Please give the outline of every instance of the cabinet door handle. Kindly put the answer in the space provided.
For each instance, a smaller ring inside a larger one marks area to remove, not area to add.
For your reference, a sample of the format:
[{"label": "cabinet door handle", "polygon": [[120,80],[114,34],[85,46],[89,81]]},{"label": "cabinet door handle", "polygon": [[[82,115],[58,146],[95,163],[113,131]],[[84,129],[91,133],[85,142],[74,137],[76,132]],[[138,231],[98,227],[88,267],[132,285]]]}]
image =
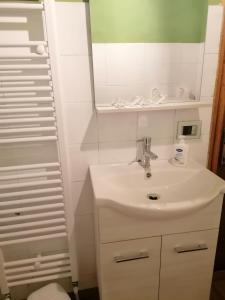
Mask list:
[{"label": "cabinet door handle", "polygon": [[114,257],[114,261],[117,263],[119,263],[126,262],[136,260],[145,259],[149,258],[149,254],[148,251],[139,251],[141,252],[127,255],[119,255]]},{"label": "cabinet door handle", "polygon": [[208,248],[207,244],[203,243],[200,243],[202,244],[198,244],[193,246],[179,246],[174,248],[175,252],[179,253],[177,254],[189,252],[200,251],[208,250]]}]

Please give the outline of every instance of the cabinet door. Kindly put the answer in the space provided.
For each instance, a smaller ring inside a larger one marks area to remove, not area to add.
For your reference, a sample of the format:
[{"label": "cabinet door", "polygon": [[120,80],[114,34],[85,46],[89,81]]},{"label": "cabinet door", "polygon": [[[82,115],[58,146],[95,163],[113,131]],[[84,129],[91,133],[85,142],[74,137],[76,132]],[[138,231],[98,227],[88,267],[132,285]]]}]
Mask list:
[{"label": "cabinet door", "polygon": [[149,238],[105,244],[100,246],[100,283],[100,294],[102,300],[135,300],[139,299],[144,300],[158,300],[159,273],[160,267],[160,259],[161,237],[155,237],[153,238]]},{"label": "cabinet door", "polygon": [[218,230],[211,230],[207,231],[195,232],[162,237],[162,243],[161,266],[159,300],[209,300],[211,284],[217,240]]}]

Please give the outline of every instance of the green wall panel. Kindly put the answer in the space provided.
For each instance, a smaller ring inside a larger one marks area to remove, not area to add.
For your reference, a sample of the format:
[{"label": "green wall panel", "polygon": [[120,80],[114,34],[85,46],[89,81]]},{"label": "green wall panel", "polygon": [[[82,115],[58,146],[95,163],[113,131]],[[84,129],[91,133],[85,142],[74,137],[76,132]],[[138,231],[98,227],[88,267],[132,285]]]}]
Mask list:
[{"label": "green wall panel", "polygon": [[91,16],[92,36],[93,42],[98,43],[147,43],[152,42],[157,43],[175,43],[179,42],[188,43],[196,43],[204,41],[207,16],[208,4],[208,0],[175,0],[171,1],[165,0],[90,0],[90,6]]},{"label": "green wall panel", "polygon": [[[57,2],[89,2],[89,0],[54,0]],[[36,1],[41,1],[39,0],[33,0]]]},{"label": "green wall panel", "polygon": [[217,5],[221,3],[221,0],[209,0],[209,4],[212,5]]}]

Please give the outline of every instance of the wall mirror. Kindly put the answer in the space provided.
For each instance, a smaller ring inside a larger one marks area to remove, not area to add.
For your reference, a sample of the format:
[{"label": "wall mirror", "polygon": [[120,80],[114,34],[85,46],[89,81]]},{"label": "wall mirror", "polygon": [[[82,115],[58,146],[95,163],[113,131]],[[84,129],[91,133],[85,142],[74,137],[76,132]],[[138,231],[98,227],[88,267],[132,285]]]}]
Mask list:
[{"label": "wall mirror", "polygon": [[[93,59],[96,107],[123,107],[148,106],[171,102],[200,101],[201,89],[208,10],[208,0],[133,0],[90,0],[90,7]],[[222,29],[218,26],[218,32]]]}]

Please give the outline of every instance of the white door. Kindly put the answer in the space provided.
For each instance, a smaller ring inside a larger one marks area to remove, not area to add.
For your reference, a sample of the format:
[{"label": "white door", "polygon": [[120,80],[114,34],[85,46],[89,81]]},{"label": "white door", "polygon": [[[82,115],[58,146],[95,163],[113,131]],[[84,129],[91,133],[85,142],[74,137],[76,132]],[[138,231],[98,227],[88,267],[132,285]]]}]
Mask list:
[{"label": "white door", "polygon": [[209,231],[204,231],[172,235],[163,237],[162,240],[161,268],[160,281],[160,292],[159,300],[209,300],[214,263],[218,232],[218,230],[207,230]]},{"label": "white door", "polygon": [[160,261],[161,237],[153,237],[155,238],[150,238],[119,242],[104,244],[100,246],[100,294],[102,300],[158,300],[159,279]]}]

